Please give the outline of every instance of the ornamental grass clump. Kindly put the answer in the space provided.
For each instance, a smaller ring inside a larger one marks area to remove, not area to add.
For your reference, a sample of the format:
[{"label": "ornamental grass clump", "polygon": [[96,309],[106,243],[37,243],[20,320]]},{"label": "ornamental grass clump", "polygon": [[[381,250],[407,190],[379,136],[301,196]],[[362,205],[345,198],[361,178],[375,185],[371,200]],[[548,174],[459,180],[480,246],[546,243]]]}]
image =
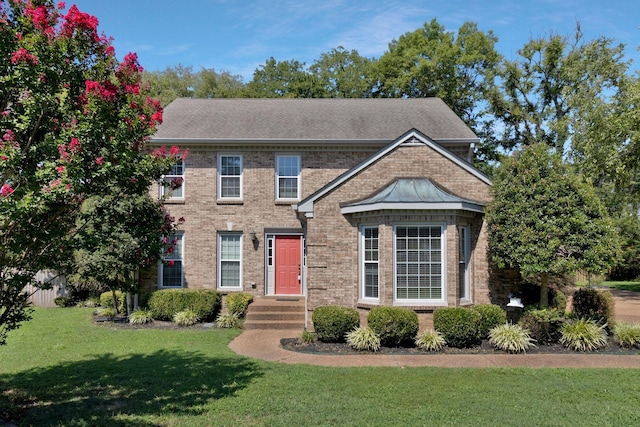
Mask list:
[{"label": "ornamental grass clump", "polygon": [[416,346],[424,350],[431,351],[433,352],[442,350],[446,344],[446,340],[444,338],[441,333],[435,330],[429,329],[422,333],[421,333],[416,337],[415,342]]},{"label": "ornamental grass clump", "polygon": [[517,324],[506,323],[492,328],[489,332],[489,342],[494,348],[511,353],[524,353],[528,348],[535,347],[534,340],[529,334],[529,332]]},{"label": "ornamental grass clump", "polygon": [[592,351],[606,346],[607,342],[606,324],[602,325],[598,324],[594,319],[581,319],[570,321],[564,324],[561,330],[561,335],[560,342],[567,347],[577,351]]},{"label": "ornamental grass clump", "polygon": [[629,324],[622,322],[617,322],[613,329],[613,334],[615,341],[619,343],[623,347],[633,347],[640,348],[640,323]]},{"label": "ornamental grass clump", "polygon": [[300,338],[302,342],[306,344],[310,344],[314,342],[315,338],[314,334],[305,328],[302,333]]},{"label": "ornamental grass clump", "polygon": [[237,313],[228,312],[230,313],[222,313],[217,317],[216,322],[216,326],[220,328],[228,329],[237,328],[239,327],[239,319]]},{"label": "ornamental grass clump", "polygon": [[186,309],[176,313],[173,317],[173,322],[181,326],[191,326],[199,322],[200,318],[197,313],[190,309]]},{"label": "ornamental grass clump", "polygon": [[381,346],[381,341],[379,336],[371,327],[361,326],[346,334],[346,342],[353,348],[360,351],[373,351],[375,352],[379,350]]},{"label": "ornamental grass clump", "polygon": [[132,312],[129,317],[129,324],[145,324],[153,322],[154,320],[150,311],[148,310],[140,309]]}]

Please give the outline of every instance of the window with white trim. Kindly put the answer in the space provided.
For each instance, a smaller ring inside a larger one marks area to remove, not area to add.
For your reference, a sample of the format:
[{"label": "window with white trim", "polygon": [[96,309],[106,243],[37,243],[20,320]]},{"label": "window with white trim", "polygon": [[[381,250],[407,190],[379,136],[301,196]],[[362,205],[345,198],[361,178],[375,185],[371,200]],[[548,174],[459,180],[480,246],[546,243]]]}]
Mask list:
[{"label": "window with white trim", "polygon": [[218,236],[218,287],[221,289],[242,289],[242,234],[238,233],[220,233]]},{"label": "window with white trim", "polygon": [[300,184],[301,162],[301,157],[298,155],[278,155],[276,158],[276,199],[296,200],[300,198]]},{"label": "window with white trim", "polygon": [[217,193],[219,199],[241,200],[242,196],[243,159],[242,155],[224,154],[218,155],[218,172]]},{"label": "window with white trim", "polygon": [[397,302],[416,303],[424,304],[429,302],[440,303],[447,301],[444,290],[444,225],[397,225],[394,230],[395,234],[394,256],[395,262],[395,298]]},{"label": "window with white trim", "polygon": [[160,190],[160,197],[167,197],[169,200],[174,199],[184,199],[184,180],[185,164],[183,160],[181,160],[173,165],[169,173],[162,176],[159,188]]},{"label": "window with white trim", "polygon": [[470,226],[461,226],[458,228],[459,234],[459,299],[463,301],[470,301],[470,274],[469,270],[470,256]]},{"label": "window with white trim", "polygon": [[184,266],[183,253],[184,237],[183,233],[178,233],[172,237],[173,241],[172,243],[164,253],[158,269],[158,287],[165,288],[169,287],[174,288],[184,287]]},{"label": "window with white trim", "polygon": [[362,288],[361,293],[363,300],[377,300],[379,297],[379,230],[377,226],[363,226],[361,229],[361,281]]}]

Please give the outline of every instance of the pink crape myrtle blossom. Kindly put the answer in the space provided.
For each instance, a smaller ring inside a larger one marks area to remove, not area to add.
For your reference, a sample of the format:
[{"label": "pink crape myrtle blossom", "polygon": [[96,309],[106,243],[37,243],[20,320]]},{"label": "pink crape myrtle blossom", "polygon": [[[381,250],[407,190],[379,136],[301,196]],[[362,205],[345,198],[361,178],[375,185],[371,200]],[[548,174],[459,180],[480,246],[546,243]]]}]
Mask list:
[{"label": "pink crape myrtle blossom", "polygon": [[9,184],[5,183],[0,189],[0,195],[4,197],[5,197],[13,193],[14,191],[14,190]]}]

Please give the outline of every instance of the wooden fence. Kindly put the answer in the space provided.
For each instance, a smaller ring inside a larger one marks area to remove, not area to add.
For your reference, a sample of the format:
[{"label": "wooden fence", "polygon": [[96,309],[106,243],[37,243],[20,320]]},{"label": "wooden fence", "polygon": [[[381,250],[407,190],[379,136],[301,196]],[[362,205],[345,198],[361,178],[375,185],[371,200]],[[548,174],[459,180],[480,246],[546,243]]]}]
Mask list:
[{"label": "wooden fence", "polygon": [[64,277],[58,276],[54,271],[41,271],[36,276],[36,280],[43,282],[48,282],[52,284],[52,288],[47,290],[40,290],[30,285],[25,287],[25,291],[31,295],[30,299],[33,305],[45,307],[54,307],[55,305],[54,301],[57,296],[66,296],[65,286],[64,288],[65,281]]},{"label": "wooden fence", "polygon": [[590,275],[587,273],[583,271],[577,271],[576,274],[575,278],[576,282],[588,282],[592,283],[592,284],[601,282],[606,280],[606,276],[604,275]]}]

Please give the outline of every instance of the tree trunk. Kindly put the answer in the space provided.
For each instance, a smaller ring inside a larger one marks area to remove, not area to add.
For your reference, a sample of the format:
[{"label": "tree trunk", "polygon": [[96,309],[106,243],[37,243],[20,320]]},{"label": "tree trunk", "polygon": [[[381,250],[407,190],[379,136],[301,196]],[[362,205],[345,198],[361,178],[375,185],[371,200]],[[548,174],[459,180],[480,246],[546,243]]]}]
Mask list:
[{"label": "tree trunk", "polygon": [[542,273],[541,276],[541,280],[540,301],[540,305],[543,309],[548,307],[548,273]]}]

